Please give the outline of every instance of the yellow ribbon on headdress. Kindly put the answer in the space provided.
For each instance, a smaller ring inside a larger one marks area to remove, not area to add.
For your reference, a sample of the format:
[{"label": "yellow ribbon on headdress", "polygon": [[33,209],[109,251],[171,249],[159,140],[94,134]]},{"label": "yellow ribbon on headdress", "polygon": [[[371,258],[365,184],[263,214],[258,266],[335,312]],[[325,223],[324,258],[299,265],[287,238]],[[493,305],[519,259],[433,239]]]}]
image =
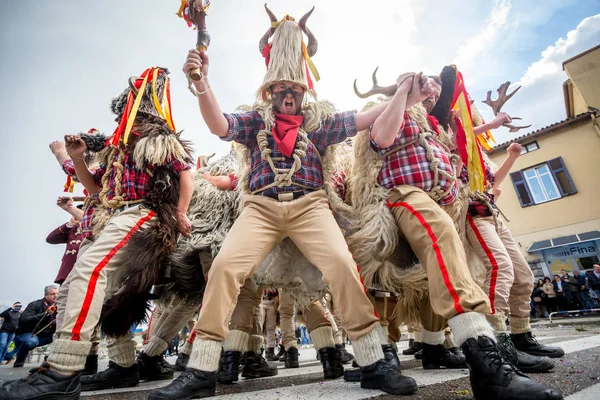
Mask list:
[{"label": "yellow ribbon on headdress", "polygon": [[171,117],[170,110],[169,101],[164,102],[169,92],[169,79],[166,79],[164,92],[162,98],[162,104],[164,104],[164,111],[162,105],[158,98],[156,90],[156,83],[159,70],[155,68],[153,74],[152,91],[153,99],[155,107],[160,116],[164,119],[172,130],[175,130],[174,124]]},{"label": "yellow ribbon on headdress", "polygon": [[318,81],[320,80],[320,76],[314,64],[308,54],[306,45],[305,44],[303,40],[302,43],[302,52],[309,69],[317,82]]}]

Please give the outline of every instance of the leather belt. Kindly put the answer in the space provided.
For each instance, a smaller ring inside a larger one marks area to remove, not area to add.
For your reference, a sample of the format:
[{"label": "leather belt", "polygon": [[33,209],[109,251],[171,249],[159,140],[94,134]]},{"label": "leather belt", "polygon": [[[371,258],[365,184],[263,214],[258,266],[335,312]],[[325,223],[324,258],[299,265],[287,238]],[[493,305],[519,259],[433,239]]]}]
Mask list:
[{"label": "leather belt", "polygon": [[281,202],[285,202],[295,200],[308,193],[309,192],[303,191],[295,191],[291,192],[269,193],[262,194],[265,196]]}]

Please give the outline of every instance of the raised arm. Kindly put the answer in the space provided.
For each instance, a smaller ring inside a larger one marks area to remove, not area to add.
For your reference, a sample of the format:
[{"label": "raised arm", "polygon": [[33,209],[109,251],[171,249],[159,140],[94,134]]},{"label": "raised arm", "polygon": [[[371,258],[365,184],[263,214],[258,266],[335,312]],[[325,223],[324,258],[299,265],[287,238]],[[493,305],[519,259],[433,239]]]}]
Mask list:
[{"label": "raised arm", "polygon": [[197,92],[198,100],[200,111],[205,122],[212,133],[220,137],[225,137],[228,133],[228,122],[224,116],[211,88],[207,77],[209,64],[209,60],[207,54],[194,49],[189,51],[187,58],[183,67],[183,72],[188,76],[189,72],[193,69],[199,68],[202,73],[202,78],[198,81],[191,80]]},{"label": "raised arm", "polygon": [[381,148],[386,148],[392,145],[399,131],[403,124],[405,111],[412,106],[422,101],[434,92],[434,88],[430,79],[423,80],[422,73],[410,76],[406,74],[401,75],[397,80],[398,88],[388,106],[374,122],[371,132],[371,137],[376,144]]},{"label": "raised arm", "polygon": [[491,122],[487,122],[474,128],[473,130],[476,136],[481,134],[490,130],[496,129],[502,126],[503,124],[513,122],[509,115],[501,111]]},{"label": "raised arm", "polygon": [[508,175],[517,158],[519,157],[522,150],[522,146],[517,143],[512,143],[507,150],[508,155],[502,164],[498,169],[495,174],[494,188],[499,188],[500,185]]},{"label": "raised arm", "polygon": [[94,175],[88,168],[83,159],[83,155],[87,149],[85,142],[81,139],[80,135],[65,135],[65,141],[68,154],[71,158],[79,181],[83,184],[86,190],[91,194],[99,193],[102,188],[95,182]]}]

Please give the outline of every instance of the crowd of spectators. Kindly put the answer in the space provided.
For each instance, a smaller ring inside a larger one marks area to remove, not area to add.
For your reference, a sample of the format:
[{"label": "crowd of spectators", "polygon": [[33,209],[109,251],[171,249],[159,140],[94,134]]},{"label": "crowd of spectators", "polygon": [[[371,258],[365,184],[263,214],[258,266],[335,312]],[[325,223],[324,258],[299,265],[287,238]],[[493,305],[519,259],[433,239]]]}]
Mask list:
[{"label": "crowd of spectators", "polygon": [[575,310],[581,310],[584,314],[591,311],[584,311],[600,308],[600,264],[594,264],[593,269],[583,273],[578,270],[574,270],[571,275],[564,269],[552,277],[547,276],[543,279],[539,279],[534,286],[531,297],[533,306],[532,312],[534,316],[539,318],[548,316],[549,313],[553,312]]}]

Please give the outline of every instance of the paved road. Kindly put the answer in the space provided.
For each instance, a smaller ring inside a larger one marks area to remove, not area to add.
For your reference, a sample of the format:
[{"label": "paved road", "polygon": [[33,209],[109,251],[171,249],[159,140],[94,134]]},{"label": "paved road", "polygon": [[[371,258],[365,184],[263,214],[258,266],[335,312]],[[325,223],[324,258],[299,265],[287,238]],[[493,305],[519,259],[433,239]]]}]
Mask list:
[{"label": "paved road", "polygon": [[[534,331],[539,340],[544,343],[562,346],[567,354],[556,362],[556,367],[553,372],[545,374],[531,374],[532,378],[561,390],[568,400],[583,400],[600,399],[600,325],[594,320],[579,320],[581,324],[567,325],[558,321],[552,324],[538,324]],[[281,363],[275,363],[279,369],[279,374],[275,377],[253,380],[241,380],[232,386],[218,385],[215,399],[228,400],[254,399],[259,400],[310,400],[314,399],[341,400],[355,400],[375,398],[379,400],[397,398],[375,390],[361,390],[359,385],[345,382],[341,379],[323,382],[321,366],[315,357],[314,348],[300,349],[300,369],[285,369]],[[419,362],[411,357],[400,355],[403,374],[413,377],[419,385],[419,390],[415,395],[402,397],[406,399],[473,399],[468,380],[468,370],[454,370],[424,371]],[[135,388],[82,393],[81,400],[144,400],[151,389],[165,385],[169,382],[158,382],[142,383]],[[4,366],[0,368],[0,381],[13,379],[26,375],[26,369],[16,369]],[[407,342],[400,342],[401,350],[407,347]],[[167,360],[174,363],[174,357]],[[101,366],[107,365],[105,360]]]}]

